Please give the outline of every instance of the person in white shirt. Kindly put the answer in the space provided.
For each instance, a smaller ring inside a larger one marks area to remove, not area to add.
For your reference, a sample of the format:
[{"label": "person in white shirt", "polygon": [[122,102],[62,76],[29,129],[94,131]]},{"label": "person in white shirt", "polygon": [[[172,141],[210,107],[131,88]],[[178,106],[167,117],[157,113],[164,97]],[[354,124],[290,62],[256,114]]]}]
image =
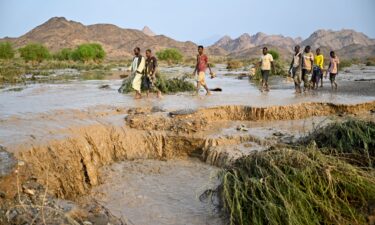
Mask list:
[{"label": "person in white shirt", "polygon": [[259,64],[258,62],[257,67],[261,66],[262,84],[261,91],[269,91],[268,81],[269,73],[270,75],[271,65],[273,70],[275,73],[275,66],[273,62],[273,57],[272,55],[268,53],[268,49],[269,48],[265,47],[263,49],[263,54],[260,59]]},{"label": "person in white shirt", "polygon": [[137,46],[134,50],[134,57],[132,63],[130,67],[131,75],[134,77],[132,83],[132,87],[135,91],[136,92],[135,97],[136,99],[140,99],[142,97],[141,92],[141,88],[143,72],[145,68],[145,59],[140,53],[140,48],[138,47]]}]

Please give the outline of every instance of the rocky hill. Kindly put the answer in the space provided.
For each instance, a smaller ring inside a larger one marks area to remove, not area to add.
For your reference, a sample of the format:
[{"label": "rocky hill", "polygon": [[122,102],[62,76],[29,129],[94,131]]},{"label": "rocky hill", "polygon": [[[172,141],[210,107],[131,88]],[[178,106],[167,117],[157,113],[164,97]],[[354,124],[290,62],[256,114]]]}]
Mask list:
[{"label": "rocky hill", "polygon": [[[196,53],[197,45],[191,41],[184,42],[178,41],[163,35],[156,35],[150,28],[146,26],[141,30],[121,28],[115,25],[109,24],[104,24],[84,25],[78,22],[68,20],[63,17],[54,17],[46,22],[17,38],[11,38],[7,37],[0,40],[1,41],[12,41],[15,47],[21,47],[31,42],[41,43],[45,45],[54,52],[62,48],[73,48],[80,44],[90,42],[96,42],[102,44],[106,51],[109,58],[131,57],[133,48],[138,45],[144,51],[147,47],[156,51],[166,48],[177,48],[187,57],[193,57]],[[338,31],[326,30],[318,30],[311,34],[307,39],[303,40],[299,37],[294,38],[281,35],[269,35],[259,32],[253,35],[250,35],[246,33],[234,39],[228,36],[224,36],[211,46],[207,48],[210,55],[223,57],[227,56],[233,58],[251,58],[260,56],[262,46],[267,46],[278,50],[283,58],[288,58],[292,54],[293,48],[297,43],[302,46],[311,45],[314,51],[318,46],[324,49],[324,53],[330,50],[337,50],[339,54],[342,58],[363,58],[375,55],[375,40],[368,37],[362,33],[347,29]]]}]

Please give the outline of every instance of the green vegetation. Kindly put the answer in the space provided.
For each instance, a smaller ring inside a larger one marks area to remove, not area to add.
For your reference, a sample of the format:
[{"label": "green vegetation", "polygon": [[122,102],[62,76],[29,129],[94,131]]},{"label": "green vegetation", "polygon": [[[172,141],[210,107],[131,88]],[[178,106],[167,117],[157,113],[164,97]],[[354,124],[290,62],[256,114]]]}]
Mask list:
[{"label": "green vegetation", "polygon": [[375,66],[375,57],[369,57],[371,58],[367,58],[366,63],[365,62],[366,66]]},{"label": "green vegetation", "polygon": [[169,49],[165,49],[161,51],[157,52],[156,53],[157,56],[159,60],[168,62],[169,64],[174,63],[176,64],[182,62],[183,58],[183,56],[181,52],[177,49],[171,48]]},{"label": "green vegetation", "polygon": [[0,45],[0,59],[10,59],[14,58],[15,53],[12,45],[10,42],[1,42]]},{"label": "green vegetation", "polygon": [[[185,76],[181,78],[176,78],[167,79],[165,75],[159,75],[159,77],[155,85],[162,93],[171,93],[184,92],[188,92],[195,91],[195,87],[193,83],[187,80],[187,77]],[[125,79],[124,79],[123,83],[119,90],[120,93],[129,93],[133,91],[132,84],[133,77],[129,77]],[[142,91],[144,91],[144,88],[142,84]]]},{"label": "green vegetation", "polygon": [[73,50],[69,48],[64,48],[62,49],[53,55],[53,58],[57,60],[63,61],[66,60],[72,60],[73,58]]},{"label": "green vegetation", "polygon": [[326,152],[339,156],[348,160],[349,161],[362,166],[374,167],[375,157],[375,123],[373,122],[350,119],[342,123],[336,122],[322,128],[318,128],[303,140],[304,144],[314,141],[320,148],[326,148]]},{"label": "green vegetation", "polygon": [[71,54],[71,58],[76,61],[81,61],[86,63],[90,61],[99,62],[101,62],[104,58],[106,54],[104,50],[100,44],[94,43],[89,43],[85,44],[82,44],[77,47]]},{"label": "green vegetation", "polygon": [[239,60],[229,60],[227,63],[227,67],[225,67],[229,70],[233,70],[241,68],[244,66],[243,62]]},{"label": "green vegetation", "polygon": [[34,63],[36,62],[39,63],[46,59],[50,58],[50,54],[48,49],[46,47],[41,44],[34,43],[30,43],[24,47],[19,49],[20,55],[26,62],[29,62],[30,61]]},{"label": "green vegetation", "polygon": [[280,56],[279,52],[275,50],[272,49],[267,52],[270,54],[271,54],[274,60],[279,60]]},{"label": "green vegetation", "polygon": [[[215,189],[206,190],[201,196],[201,200],[210,198],[229,220],[230,224],[268,224],[272,225],[283,224],[303,225],[316,224],[366,224],[368,216],[372,213],[369,209],[375,201],[375,171],[373,167],[366,167],[371,165],[369,159],[374,156],[374,123],[355,120],[349,120],[342,123],[335,123],[322,128],[302,140],[303,145],[295,147],[291,146],[273,147],[266,151],[254,152],[237,160],[218,174],[220,185]],[[357,162],[353,163],[353,159],[365,159],[366,165]],[[326,149],[336,149],[330,152]],[[325,147],[321,149],[317,147]]]},{"label": "green vegetation", "polygon": [[347,60],[343,59],[345,60],[341,60],[339,64],[339,70],[341,70],[348,67],[352,66],[353,63],[352,60]]}]

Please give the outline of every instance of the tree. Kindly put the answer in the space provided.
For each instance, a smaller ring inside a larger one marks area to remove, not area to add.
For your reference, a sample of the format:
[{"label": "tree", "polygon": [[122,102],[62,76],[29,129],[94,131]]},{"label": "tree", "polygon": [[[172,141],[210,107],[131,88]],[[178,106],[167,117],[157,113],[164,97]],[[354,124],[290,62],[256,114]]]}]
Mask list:
[{"label": "tree", "polygon": [[70,60],[72,59],[73,51],[72,49],[68,48],[64,48],[62,49],[58,52],[54,54],[54,58],[61,61],[66,60]]},{"label": "tree", "polygon": [[34,43],[30,43],[24,47],[19,49],[20,54],[23,59],[27,62],[30,61],[39,63],[46,59],[50,58],[50,54],[48,49],[44,46],[41,44]]},{"label": "tree", "polygon": [[178,63],[182,61],[183,57],[182,53],[177,49],[176,49],[170,48],[172,49],[165,49],[156,53],[157,56],[159,60],[163,61],[167,61],[169,63]]},{"label": "tree", "polygon": [[279,52],[276,50],[275,50],[272,49],[267,52],[270,54],[271,54],[274,60],[278,60],[279,58]]},{"label": "tree", "polygon": [[104,50],[100,44],[94,43],[85,43],[87,44],[82,44],[77,47],[74,51],[72,55],[73,60],[87,62],[91,60],[98,61],[99,61],[103,60],[106,54]]},{"label": "tree", "polygon": [[11,59],[13,58],[15,53],[12,45],[10,42],[1,42],[0,45],[0,59]]}]

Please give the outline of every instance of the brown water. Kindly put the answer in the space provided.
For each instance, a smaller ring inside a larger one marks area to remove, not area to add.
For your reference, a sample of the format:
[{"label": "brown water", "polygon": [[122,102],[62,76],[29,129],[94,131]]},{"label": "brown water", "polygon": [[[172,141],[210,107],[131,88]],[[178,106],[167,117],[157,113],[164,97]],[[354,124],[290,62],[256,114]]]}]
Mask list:
[{"label": "brown water", "polygon": [[221,218],[214,212],[212,206],[206,203],[200,202],[199,195],[205,190],[215,185],[217,168],[205,164],[196,159],[177,159],[165,161],[145,160],[127,161],[116,163],[102,170],[104,184],[93,189],[92,194],[100,202],[104,205],[116,216],[125,218],[133,224],[152,225],[181,225],[185,224],[204,225],[219,225],[224,223]]},{"label": "brown water", "polygon": [[[221,87],[224,92],[217,92],[210,96],[192,96],[189,92],[166,96],[162,99],[150,98],[137,101],[130,95],[117,94],[117,89],[121,84],[121,80],[72,81],[52,84],[47,83],[22,86],[23,90],[11,91],[12,87],[6,87],[0,90],[0,144],[5,146],[13,153],[22,148],[26,153],[20,155],[26,162],[34,163],[34,171],[43,171],[47,163],[51,170],[50,188],[60,196],[74,196],[85,193],[93,187],[92,196],[112,211],[116,216],[127,218],[130,224],[222,224],[222,220],[212,210],[212,206],[199,201],[198,197],[209,185],[215,185],[214,175],[218,168],[210,165],[225,165],[227,158],[234,158],[255,150],[262,150],[271,142],[279,141],[283,138],[296,138],[310,131],[318,124],[326,122],[328,116],[335,113],[335,107],[330,105],[308,104],[292,106],[283,113],[279,108],[261,109],[268,106],[278,106],[311,102],[324,102],[346,104],[370,102],[375,100],[375,81],[354,81],[358,79],[372,79],[375,75],[375,67],[363,67],[353,66],[348,72],[344,72],[337,78],[340,86],[338,91],[332,92],[326,80],[324,89],[300,95],[293,94],[293,83],[284,78],[271,77],[271,92],[261,93],[255,83],[234,77],[223,76],[229,72],[220,65],[216,68],[218,77],[207,81],[210,88]],[[190,154],[189,146],[200,147],[201,143],[206,155],[202,159],[205,163],[193,158],[181,158],[178,154],[167,161],[143,159],[148,158],[160,159],[169,152],[180,153],[181,149]],[[199,111],[193,116],[172,119],[167,116],[168,112],[180,109],[195,109]],[[123,118],[131,116],[127,109],[137,108],[146,111],[133,115],[133,127],[129,128],[131,123]],[[168,73],[187,72],[192,68],[167,68]],[[184,129],[191,128],[199,130],[192,133],[172,130],[179,127]],[[155,113],[145,110],[154,107],[166,112]],[[150,126],[156,121],[163,129],[159,130]],[[248,131],[239,131],[235,128],[243,124]],[[110,89],[98,89],[102,84],[110,84]],[[102,184],[98,186],[98,178],[102,178]],[[374,118],[374,114],[367,112],[369,117]],[[102,167],[101,176],[96,172]],[[189,122],[198,122],[193,127]],[[70,184],[60,182],[69,180]],[[46,164],[39,165],[41,160]],[[135,161],[121,161],[125,159]],[[257,119],[263,121],[250,121]],[[110,166],[115,161],[120,161]],[[240,106],[252,106],[248,108]]]}]

